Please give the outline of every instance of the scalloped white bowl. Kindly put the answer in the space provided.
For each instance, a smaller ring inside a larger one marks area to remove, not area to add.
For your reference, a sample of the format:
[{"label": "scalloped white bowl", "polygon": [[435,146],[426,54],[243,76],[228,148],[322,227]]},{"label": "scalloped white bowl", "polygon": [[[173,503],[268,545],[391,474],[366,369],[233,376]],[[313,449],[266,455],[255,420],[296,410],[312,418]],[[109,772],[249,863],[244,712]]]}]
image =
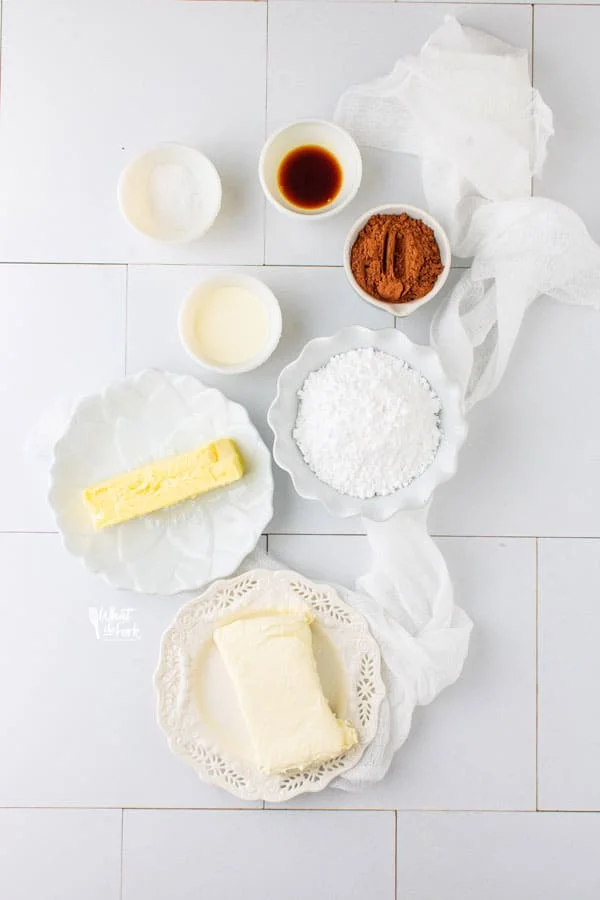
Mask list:
[{"label": "scalloped white bowl", "polygon": [[[448,378],[434,349],[412,343],[402,332],[392,329],[376,331],[356,326],[344,329],[331,337],[314,339],[306,345],[298,358],[284,369],[279,377],[277,395],[268,412],[268,422],[275,436],[273,454],[278,465],[289,473],[298,494],[303,498],[321,501],[330,512],[341,517],[359,515],[375,521],[384,521],[400,510],[423,507],[429,501],[435,488],[452,477],[456,472],[458,452],[467,434],[460,388]],[[385,496],[378,496],[365,500],[343,494],[321,481],[307,465],[293,437],[293,433],[298,411],[298,392],[309,374],[325,365],[331,357],[357,348],[374,348],[403,360],[424,376],[440,399],[442,437],[436,456],[426,471],[407,486]]]}]

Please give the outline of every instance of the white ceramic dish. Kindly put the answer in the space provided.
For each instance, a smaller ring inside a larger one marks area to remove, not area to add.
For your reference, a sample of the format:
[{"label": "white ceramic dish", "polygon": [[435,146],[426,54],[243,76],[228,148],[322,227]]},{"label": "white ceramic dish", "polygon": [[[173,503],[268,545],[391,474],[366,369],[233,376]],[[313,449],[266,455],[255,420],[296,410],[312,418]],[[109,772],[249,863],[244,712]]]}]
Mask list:
[{"label": "white ceramic dish", "polygon": [[[272,354],[280,341],[282,330],[282,319],[280,306],[273,292],[260,280],[245,274],[227,273],[206,280],[193,288],[184,300],[180,310],[178,324],[180,339],[186,351],[194,361],[211,370],[224,374],[239,374],[251,371],[263,364]],[[195,316],[202,299],[210,293],[224,287],[239,287],[250,291],[262,302],[268,318],[268,336],[262,350],[243,363],[228,365],[219,365],[199,352],[199,348],[193,339],[195,324]]]},{"label": "white ceramic dish", "polygon": [[[277,209],[289,215],[313,218],[323,218],[335,215],[350,203],[358,191],[362,178],[362,161],[359,149],[352,137],[345,131],[333,123],[323,120],[300,120],[284,127],[270,136],[266,142],[261,153],[259,163],[259,178],[266,197]],[[342,186],[336,198],[327,206],[316,209],[304,209],[296,206],[287,200],[278,186],[278,171],[283,158],[292,150],[303,145],[318,145],[330,151],[337,159],[342,169]]]},{"label": "white ceramic dish", "polygon": [[[49,498],[66,549],[116,587],[150,593],[170,594],[203,586],[211,580],[231,574],[254,547],[272,515],[273,484],[270,455],[243,407],[226,399],[218,390],[207,388],[194,378],[149,370],[111,386],[102,394],[88,397],[78,404],[63,437],[56,443]],[[86,486],[155,460],[187,451],[218,437],[231,437],[238,443],[248,471],[239,482],[165,510],[96,532],[81,494]]]},{"label": "white ceramic dish", "polygon": [[148,150],[131,161],[123,171],[118,184],[118,200],[120,211],[125,219],[134,229],[148,237],[167,243],[185,243],[193,241],[205,234],[215,221],[221,206],[222,190],[220,177],[214,165],[206,156],[196,149],[173,143],[165,143]]},{"label": "white ceramic dish", "polygon": [[[355,292],[365,301],[398,317],[405,317],[435,297],[443,287],[448,277],[451,267],[452,254],[449,240],[442,226],[430,215],[422,209],[412,206],[397,204],[386,204],[372,209],[360,216],[350,229],[345,242],[343,261],[345,271],[348,279]],[[350,260],[351,251],[358,235],[369,219],[374,215],[387,214],[399,215],[404,213],[415,219],[420,219],[433,230],[440,252],[441,261],[444,268],[431,291],[418,300],[402,303],[390,303],[378,300],[362,289],[355,279],[351,269]]]},{"label": "white ceramic dish", "polygon": [[[169,741],[172,751],[189,763],[203,779],[214,783],[245,800],[285,801],[301,793],[321,790],[335,777],[354,766],[377,731],[380,705],[385,693],[380,671],[379,649],[362,615],[342,601],[331,587],[314,584],[294,572],[257,569],[232,579],[214,584],[202,595],[183,606],[162,638],[158,668],[155,674],[155,685],[158,695],[158,720]],[[312,625],[314,651],[324,691],[335,713],[353,723],[359,736],[359,744],[341,757],[303,772],[280,775],[266,775],[259,772],[252,761],[251,744],[233,688],[212,636],[220,621],[255,611],[306,607],[316,616]]]},{"label": "white ceramic dish", "polygon": [[[460,388],[449,380],[436,353],[431,348],[414,344],[400,331],[393,329],[374,331],[360,327],[349,327],[331,337],[315,339],[307,344],[298,358],[283,370],[278,381],[277,395],[268,412],[268,420],[275,437],[273,455],[279,466],[289,473],[298,494],[307,499],[319,500],[334,514],[343,517],[358,515],[377,521],[384,521],[401,509],[422,507],[427,503],[435,488],[455,475],[458,452],[466,436],[467,428],[463,414]],[[371,347],[401,358],[425,377],[441,401],[441,442],[434,460],[427,470],[408,485],[388,495],[363,500],[343,494],[318,479],[308,466],[293,438],[293,433],[298,411],[298,392],[310,372],[317,370],[327,363],[332,356],[354,349]]]}]

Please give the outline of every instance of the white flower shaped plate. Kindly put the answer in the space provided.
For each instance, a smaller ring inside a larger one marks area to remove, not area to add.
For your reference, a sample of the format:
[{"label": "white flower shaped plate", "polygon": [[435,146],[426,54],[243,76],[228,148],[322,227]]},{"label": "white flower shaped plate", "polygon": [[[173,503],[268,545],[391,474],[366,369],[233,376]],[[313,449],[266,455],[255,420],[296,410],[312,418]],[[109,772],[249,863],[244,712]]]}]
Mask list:
[{"label": "white flower shaped plate", "polygon": [[[341,600],[333,589],[325,585],[316,585],[294,572],[257,569],[228,580],[217,582],[204,593],[181,608],[172,624],[163,635],[155,683],[158,696],[158,720],[169,741],[172,751],[191,765],[200,777],[225,789],[244,800],[284,801],[301,793],[321,790],[335,777],[354,766],[377,731],[380,705],[385,693],[380,671],[379,649],[362,615]],[[213,640],[213,632],[220,622],[257,612],[292,608],[309,609],[315,617],[311,627],[316,660],[324,692],[337,715],[352,722],[359,736],[359,743],[345,754],[331,761],[300,772],[281,775],[269,775],[259,772],[253,762],[250,740],[231,682]]]},{"label": "white flower shaped plate", "polygon": [[[204,586],[211,580],[231,574],[254,547],[272,515],[273,485],[270,454],[243,407],[190,377],[149,370],[110,386],[103,394],[87,397],[77,406],[63,437],[56,443],[49,498],[66,549],[116,587],[151,593],[171,594]],[[239,446],[247,471],[239,482],[168,509],[96,532],[82,498],[84,487],[156,460],[185,452],[219,437],[232,437]]]},{"label": "white flower shaped plate", "polygon": [[[307,499],[320,500],[331,513],[342,517],[360,515],[375,521],[384,521],[400,510],[418,508],[425,505],[438,485],[450,479],[456,472],[458,452],[467,434],[460,388],[448,378],[434,349],[413,343],[400,331],[391,328],[377,331],[355,326],[342,330],[331,337],[315,339],[306,344],[299,357],[285,368],[279,377],[277,395],[268,412],[268,420],[275,437],[273,455],[279,466],[289,473],[298,494]],[[364,347],[374,348],[402,359],[425,377],[441,401],[441,441],[433,463],[407,486],[385,496],[378,496],[365,500],[343,494],[321,481],[307,465],[293,437],[298,411],[298,392],[309,374],[325,365],[333,355]]]}]

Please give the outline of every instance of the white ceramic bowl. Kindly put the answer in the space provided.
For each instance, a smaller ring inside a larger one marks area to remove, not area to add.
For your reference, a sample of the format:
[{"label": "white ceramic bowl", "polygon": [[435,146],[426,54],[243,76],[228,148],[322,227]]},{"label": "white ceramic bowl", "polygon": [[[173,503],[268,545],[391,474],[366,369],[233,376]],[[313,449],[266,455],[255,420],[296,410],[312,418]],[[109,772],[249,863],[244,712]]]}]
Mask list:
[{"label": "white ceramic bowl", "polygon": [[[282,321],[281,310],[276,297],[267,285],[258,279],[242,273],[226,273],[206,280],[195,286],[185,298],[180,309],[178,324],[180,339],[186,351],[194,361],[206,368],[224,374],[240,374],[254,370],[264,363],[272,354],[280,341],[282,330]],[[218,365],[212,360],[200,354],[192,338],[196,313],[201,302],[208,294],[223,287],[239,287],[250,291],[262,302],[268,317],[269,331],[266,343],[258,353],[245,362],[234,365]]]},{"label": "white ceramic bowl", "polygon": [[[446,233],[440,224],[430,215],[425,211],[417,207],[398,204],[388,204],[371,209],[363,215],[354,223],[347,236],[344,248],[344,268],[349,281],[356,293],[364,300],[374,306],[400,317],[406,316],[426,303],[439,293],[446,281],[451,267],[451,247]],[[420,219],[433,230],[440,252],[441,261],[444,268],[432,290],[420,299],[402,303],[390,303],[378,300],[363,290],[356,281],[352,272],[350,262],[351,251],[358,235],[372,216],[382,214],[402,215],[403,212],[415,219]]]},{"label": "white ceramic bowl", "polygon": [[[466,436],[467,428],[463,413],[461,389],[448,378],[436,353],[429,347],[414,344],[400,331],[393,329],[374,331],[361,327],[349,327],[328,338],[319,338],[309,342],[298,358],[284,369],[279,378],[277,395],[268,412],[268,422],[275,436],[273,455],[279,466],[290,474],[297,493],[303,498],[320,500],[330,512],[341,517],[359,515],[375,521],[384,521],[401,509],[423,507],[429,500],[435,488],[455,475],[458,452]],[[306,463],[292,436],[298,413],[298,392],[309,374],[325,365],[334,355],[365,347],[375,348],[403,360],[424,376],[440,399],[442,437],[437,453],[431,465],[407,486],[387,495],[364,500],[343,494],[318,479]]]},{"label": "white ceramic bowl", "polygon": [[220,210],[222,193],[220,177],[214,165],[206,156],[196,149],[173,143],[165,143],[150,149],[131,161],[122,172],[118,186],[118,200],[120,211],[125,219],[134,229],[148,237],[167,243],[186,243],[198,239],[207,232],[214,222]]},{"label": "white ceramic bowl", "polygon": [[[335,215],[352,201],[358,190],[362,177],[362,162],[359,149],[352,137],[345,131],[333,123],[323,120],[301,120],[284,127],[270,136],[266,142],[261,153],[259,163],[259,177],[264,192],[269,201],[279,210],[290,215],[315,218],[322,218]],[[303,209],[289,202],[278,187],[278,172],[283,159],[291,150],[306,145],[318,145],[328,150],[337,158],[342,170],[342,186],[336,198],[325,207],[314,209]]]}]

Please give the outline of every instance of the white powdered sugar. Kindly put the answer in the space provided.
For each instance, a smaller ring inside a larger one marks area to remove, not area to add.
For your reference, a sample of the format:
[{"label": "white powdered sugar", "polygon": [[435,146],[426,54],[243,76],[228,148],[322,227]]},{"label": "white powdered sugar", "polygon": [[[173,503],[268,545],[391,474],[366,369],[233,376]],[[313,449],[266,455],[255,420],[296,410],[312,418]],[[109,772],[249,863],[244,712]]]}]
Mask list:
[{"label": "white powdered sugar", "polygon": [[426,379],[404,361],[382,351],[366,348],[348,351],[332,357],[324,367],[309,374],[298,394],[300,402],[293,436],[307,464],[319,479],[344,494],[362,499],[387,495],[407,485],[426,470],[433,461],[441,440],[439,399]]}]

